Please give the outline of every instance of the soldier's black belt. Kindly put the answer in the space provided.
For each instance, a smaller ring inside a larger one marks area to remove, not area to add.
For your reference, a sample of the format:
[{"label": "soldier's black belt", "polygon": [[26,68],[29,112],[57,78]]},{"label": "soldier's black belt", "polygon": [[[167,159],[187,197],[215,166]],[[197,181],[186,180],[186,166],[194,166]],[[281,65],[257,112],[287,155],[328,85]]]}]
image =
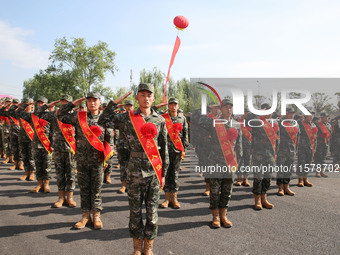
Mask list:
[{"label": "soldier's black belt", "polygon": [[143,152],[130,152],[130,157],[138,158],[143,159],[148,159],[147,155]]}]

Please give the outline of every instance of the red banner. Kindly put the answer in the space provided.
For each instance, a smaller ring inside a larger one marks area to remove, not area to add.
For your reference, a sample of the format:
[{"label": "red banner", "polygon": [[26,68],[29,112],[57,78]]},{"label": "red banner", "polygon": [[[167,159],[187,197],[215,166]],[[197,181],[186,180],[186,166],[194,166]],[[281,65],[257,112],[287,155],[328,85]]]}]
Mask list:
[{"label": "red banner", "polygon": [[148,158],[157,176],[161,186],[162,186],[162,162],[158,149],[154,140],[154,139],[150,138],[146,138],[141,132],[141,127],[146,123],[143,117],[139,114],[134,114],[134,111],[130,111],[129,114],[132,123],[135,131],[144,151]]},{"label": "red banner", "polygon": [[32,118],[33,126],[34,126],[36,133],[39,139],[46,150],[50,155],[51,152],[51,146],[50,142],[45,133],[45,129],[41,125],[39,122],[39,118],[33,113],[31,114]]},{"label": "red banner", "polygon": [[330,139],[331,135],[329,131],[324,123],[320,121],[321,122],[318,122],[319,125],[322,133],[321,135],[324,139],[325,143],[327,144]]},{"label": "red banner", "polygon": [[162,115],[164,117],[169,136],[170,136],[171,140],[175,146],[177,150],[181,151],[182,153],[182,159],[183,157],[184,149],[183,145],[179,136],[179,132],[176,132],[173,128],[173,123],[169,114],[167,113],[166,113]]},{"label": "red banner", "polygon": [[288,134],[292,140],[295,146],[296,149],[297,144],[297,140],[298,128],[291,125],[290,123],[286,122],[285,123],[285,128]]},{"label": "red banner", "polygon": [[15,125],[20,126],[19,120],[16,119],[12,117],[10,117],[14,123]]},{"label": "red banner", "polygon": [[27,135],[30,139],[32,141],[33,141],[34,133],[34,132],[31,125],[26,121],[24,119],[20,118],[20,120],[25,131]]},{"label": "red banner", "polygon": [[248,129],[243,123],[244,123],[244,121],[241,117],[239,120],[239,121],[241,124],[241,129],[243,134],[250,142],[251,144],[252,140],[252,135],[250,131]]},{"label": "red banner", "polygon": [[314,136],[313,131],[311,125],[309,124],[304,120],[302,120],[303,125],[308,136],[313,150],[313,154],[315,150],[315,134]]},{"label": "red banner", "polygon": [[[74,130],[73,126],[69,124],[65,124],[61,122],[57,119],[58,124],[61,131],[65,139],[69,145],[73,154],[75,154],[76,150],[76,142],[74,136],[75,131]],[[59,111],[56,111],[56,116],[58,112]]]},{"label": "red banner", "polygon": [[263,128],[266,133],[267,136],[272,145],[274,153],[274,159],[276,156],[276,144],[277,134],[272,126],[264,117],[260,116],[260,118],[263,122]]}]

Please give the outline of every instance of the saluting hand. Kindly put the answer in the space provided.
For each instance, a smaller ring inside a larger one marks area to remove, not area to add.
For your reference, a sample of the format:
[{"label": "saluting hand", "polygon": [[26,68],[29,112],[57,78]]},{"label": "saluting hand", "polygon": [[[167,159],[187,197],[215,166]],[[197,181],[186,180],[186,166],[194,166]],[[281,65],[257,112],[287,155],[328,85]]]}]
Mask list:
[{"label": "saluting hand", "polygon": [[168,103],[162,103],[154,106],[157,108],[160,108],[164,106],[168,105]]},{"label": "saluting hand", "polygon": [[87,98],[86,97],[82,97],[82,98],[76,100],[72,102],[75,106],[79,106],[82,102],[83,101]]},{"label": "saluting hand", "polygon": [[57,100],[57,101],[52,102],[48,104],[46,104],[48,108],[52,107],[58,104],[61,100]]},{"label": "saluting hand", "polygon": [[120,97],[113,101],[115,104],[119,104],[124,101],[124,99],[128,97],[128,96],[132,94],[132,91],[131,91],[126,94]]}]

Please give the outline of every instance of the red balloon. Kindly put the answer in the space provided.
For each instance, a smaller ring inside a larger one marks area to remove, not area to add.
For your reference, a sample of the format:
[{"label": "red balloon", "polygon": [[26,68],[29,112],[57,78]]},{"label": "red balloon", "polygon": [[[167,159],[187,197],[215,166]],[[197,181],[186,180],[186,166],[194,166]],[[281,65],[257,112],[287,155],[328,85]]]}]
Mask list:
[{"label": "red balloon", "polygon": [[174,19],[174,25],[175,25],[177,29],[183,30],[188,27],[189,23],[188,19],[186,17],[182,16],[176,16]]}]

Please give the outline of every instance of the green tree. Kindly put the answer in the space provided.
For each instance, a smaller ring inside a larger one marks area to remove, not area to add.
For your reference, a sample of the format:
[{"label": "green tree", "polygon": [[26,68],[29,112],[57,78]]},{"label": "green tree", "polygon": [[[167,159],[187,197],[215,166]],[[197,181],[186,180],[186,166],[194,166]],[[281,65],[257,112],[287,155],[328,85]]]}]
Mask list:
[{"label": "green tree", "polygon": [[312,93],[311,98],[313,103],[313,107],[316,113],[318,114],[322,112],[323,111],[325,111],[329,113],[333,112],[333,105],[330,103],[329,103],[331,99],[329,96],[324,93]]}]

